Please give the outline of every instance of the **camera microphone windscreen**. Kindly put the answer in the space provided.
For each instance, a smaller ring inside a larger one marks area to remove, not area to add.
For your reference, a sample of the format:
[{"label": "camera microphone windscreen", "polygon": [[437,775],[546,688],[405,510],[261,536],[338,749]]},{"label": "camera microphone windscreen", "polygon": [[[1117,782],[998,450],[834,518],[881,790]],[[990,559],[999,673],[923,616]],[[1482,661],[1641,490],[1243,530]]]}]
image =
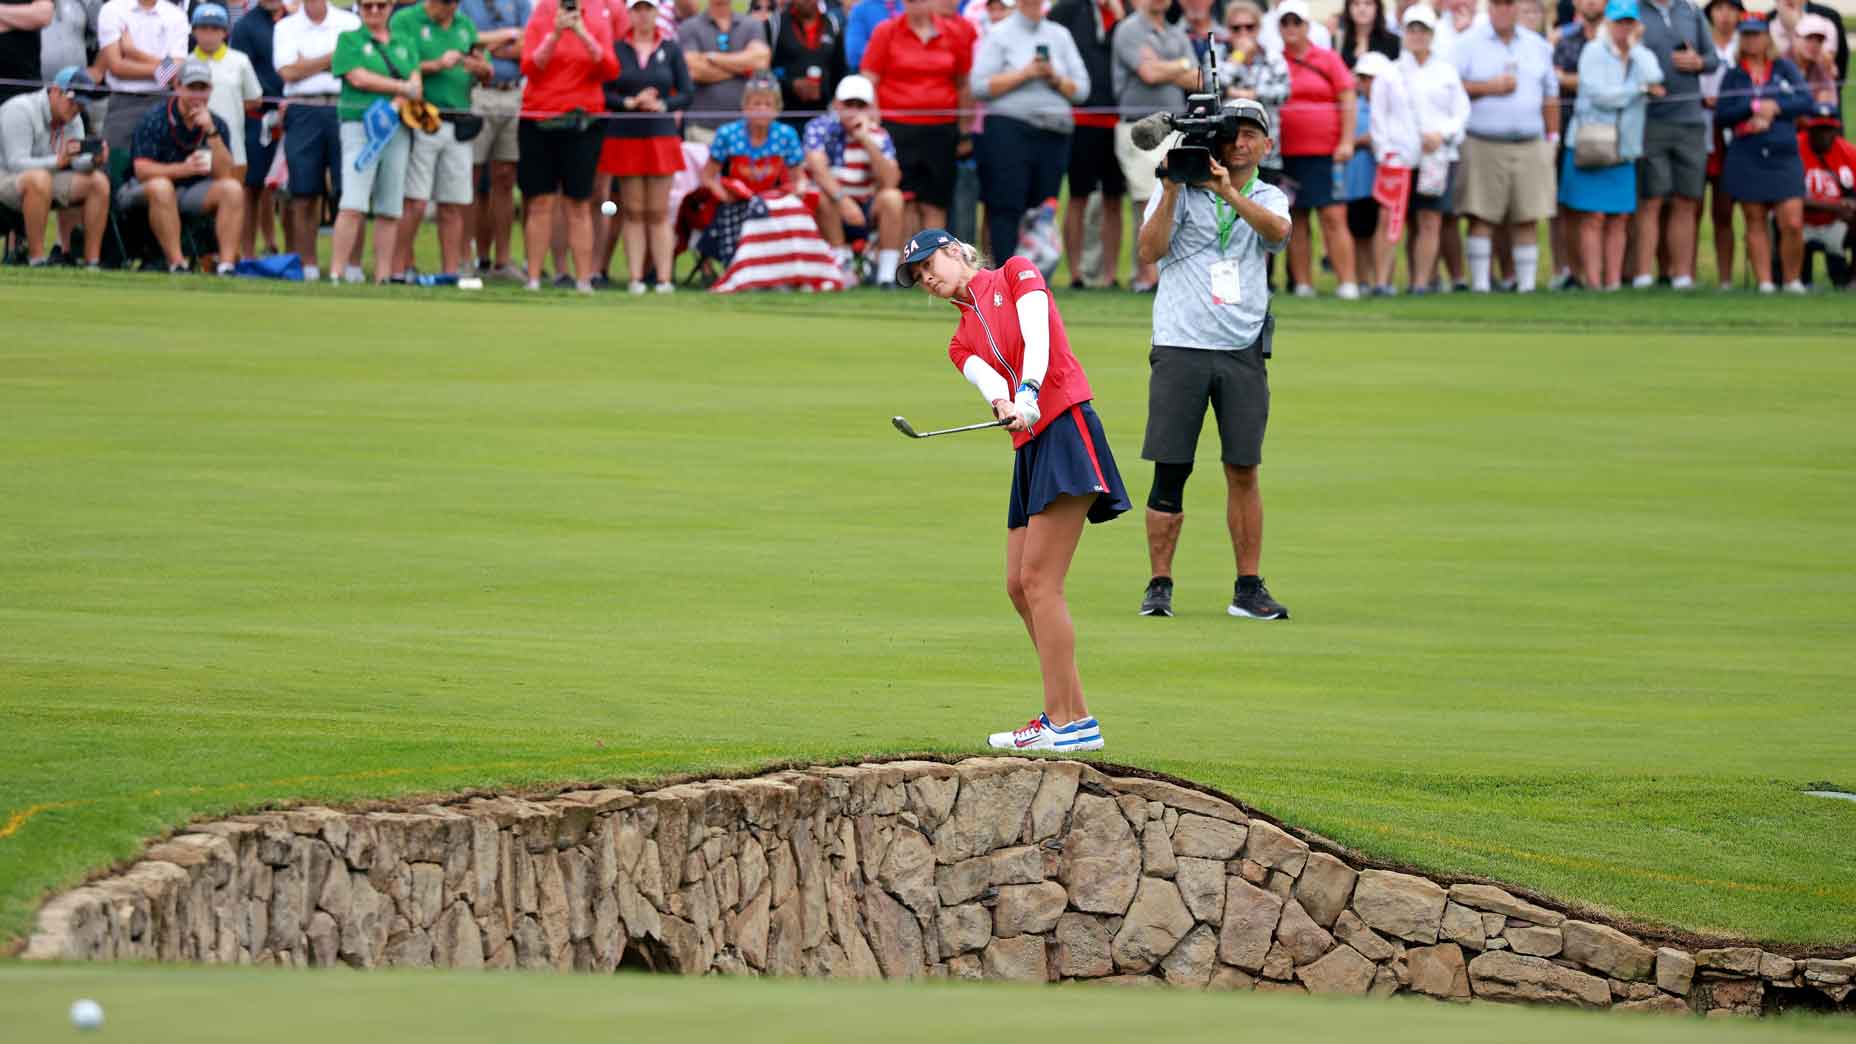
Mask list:
[{"label": "camera microphone windscreen", "polygon": [[1172,130],[1170,113],[1160,112],[1143,118],[1133,123],[1129,130],[1131,141],[1136,148],[1145,151],[1150,151],[1159,147]]}]

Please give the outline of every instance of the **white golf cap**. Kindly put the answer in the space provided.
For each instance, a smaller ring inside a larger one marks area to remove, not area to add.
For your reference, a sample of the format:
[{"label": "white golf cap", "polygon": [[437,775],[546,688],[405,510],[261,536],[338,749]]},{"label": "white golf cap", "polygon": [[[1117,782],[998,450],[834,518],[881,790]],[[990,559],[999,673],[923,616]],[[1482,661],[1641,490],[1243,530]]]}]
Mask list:
[{"label": "white golf cap", "polygon": [[858,101],[868,104],[875,104],[875,92],[871,81],[861,75],[851,74],[842,79],[835,89],[834,100],[842,102]]},{"label": "white golf cap", "polygon": [[1353,70],[1356,75],[1376,78],[1384,75],[1392,69],[1392,62],[1384,54],[1374,51],[1367,51],[1357,59]]},{"label": "white golf cap", "polygon": [[1309,6],[1305,0],[1284,0],[1275,9],[1278,23],[1283,18],[1294,15],[1305,23],[1309,23],[1313,21]]},{"label": "white golf cap", "polygon": [[1434,9],[1427,4],[1419,3],[1408,9],[1403,17],[1403,26],[1420,25],[1435,32],[1438,16]]}]

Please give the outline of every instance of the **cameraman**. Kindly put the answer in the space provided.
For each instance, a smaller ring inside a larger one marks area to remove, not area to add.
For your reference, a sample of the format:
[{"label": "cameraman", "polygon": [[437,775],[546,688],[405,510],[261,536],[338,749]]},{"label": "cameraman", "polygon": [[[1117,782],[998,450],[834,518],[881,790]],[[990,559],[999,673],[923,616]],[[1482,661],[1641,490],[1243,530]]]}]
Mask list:
[{"label": "cameraman", "polygon": [[[1283,192],[1257,178],[1257,166],[1271,151],[1271,120],[1266,107],[1251,98],[1225,101],[1222,115],[1236,127],[1232,137],[1221,131],[1212,144],[1209,178],[1184,187],[1163,167],[1164,189],[1148,204],[1136,244],[1140,262],[1160,266],[1154,309],[1148,419],[1142,457],[1155,462],[1153,486],[1147,503],[1146,526],[1152,572],[1139,612],[1146,616],[1172,616],[1172,563],[1183,520],[1183,496],[1208,401],[1216,414],[1228,491],[1227,518],[1239,573],[1229,614],[1254,619],[1288,619],[1288,610],[1271,597],[1258,574],[1262,537],[1262,503],[1257,477],[1269,406],[1266,366],[1272,327],[1266,255],[1283,252],[1290,237],[1289,203]],[[1183,158],[1170,153],[1167,166],[1177,166]]]}]

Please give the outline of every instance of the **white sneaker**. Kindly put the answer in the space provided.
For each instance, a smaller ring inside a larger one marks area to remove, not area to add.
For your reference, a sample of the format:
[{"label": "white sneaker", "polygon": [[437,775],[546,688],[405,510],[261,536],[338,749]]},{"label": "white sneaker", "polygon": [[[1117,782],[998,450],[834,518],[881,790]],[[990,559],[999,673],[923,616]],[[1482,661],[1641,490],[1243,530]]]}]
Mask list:
[{"label": "white sneaker", "polygon": [[1758,292],[1763,295],[1770,295],[1776,293],[1777,289],[1776,285],[1771,282],[1763,282],[1759,284]]},{"label": "white sneaker", "polygon": [[1695,284],[1693,278],[1689,276],[1680,276],[1672,278],[1671,288],[1676,291],[1689,291],[1695,289]]},{"label": "white sneaker", "polygon": [[1655,276],[1647,274],[1640,274],[1633,279],[1631,285],[1633,290],[1644,290],[1653,288],[1655,284]]},{"label": "white sneaker", "polygon": [[1313,298],[1317,296],[1317,292],[1313,286],[1308,284],[1300,284],[1295,287],[1293,291],[1293,296],[1299,298]]},{"label": "white sneaker", "polygon": [[1360,293],[1357,284],[1353,283],[1342,283],[1337,287],[1336,294],[1337,298],[1350,301],[1359,299]]},{"label": "white sneaker", "polygon": [[660,282],[655,285],[654,290],[656,294],[671,294],[675,292],[675,285],[671,282]]},{"label": "white sneaker", "polygon": [[1570,269],[1561,269],[1552,278],[1549,284],[1549,290],[1555,292],[1564,291],[1572,284],[1574,277]]},{"label": "white sneaker", "polygon": [[1060,727],[1052,725],[1045,715],[1041,714],[1019,729],[991,735],[988,739],[989,746],[995,749],[1079,751],[1102,750],[1104,745],[1098,721],[1093,716]]},{"label": "white sneaker", "polygon": [[1786,283],[1783,288],[1785,293],[1793,295],[1805,295],[1809,293],[1808,288],[1800,281],[1794,280]]},{"label": "white sneaker", "polygon": [[647,291],[646,285],[640,280],[634,280],[629,283],[628,287],[628,291],[631,295],[636,296],[644,295]]},{"label": "white sneaker", "polygon": [[1734,285],[1730,282],[1720,282],[1717,289],[1721,292],[1730,292],[1735,289]]}]

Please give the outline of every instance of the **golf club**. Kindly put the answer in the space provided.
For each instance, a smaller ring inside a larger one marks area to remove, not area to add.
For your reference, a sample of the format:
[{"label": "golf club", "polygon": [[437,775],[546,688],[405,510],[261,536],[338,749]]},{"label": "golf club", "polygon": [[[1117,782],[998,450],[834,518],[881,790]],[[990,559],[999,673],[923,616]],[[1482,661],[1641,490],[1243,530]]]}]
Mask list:
[{"label": "golf club", "polygon": [[903,416],[892,417],[892,423],[901,433],[910,438],[917,439],[962,432],[1004,427],[1010,423],[1010,419],[999,419],[988,422],[952,428],[922,432],[916,432]]}]

